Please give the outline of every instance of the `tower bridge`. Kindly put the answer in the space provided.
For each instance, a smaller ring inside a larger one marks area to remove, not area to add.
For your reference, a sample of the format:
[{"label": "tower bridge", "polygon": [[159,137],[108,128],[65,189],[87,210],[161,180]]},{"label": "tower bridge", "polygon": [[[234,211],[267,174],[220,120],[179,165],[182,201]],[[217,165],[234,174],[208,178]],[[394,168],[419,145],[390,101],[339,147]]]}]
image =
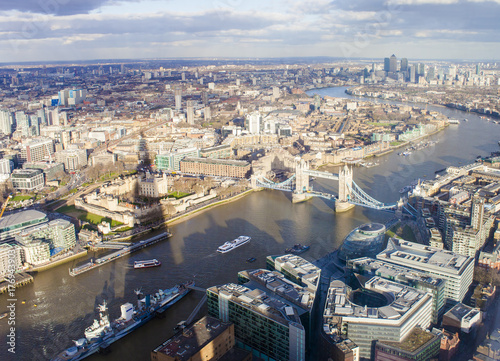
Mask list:
[{"label": "tower bridge", "polygon": [[[353,172],[351,164],[342,166],[338,174],[314,170],[309,169],[309,162],[298,157],[294,158],[287,152],[282,151],[268,154],[253,165],[254,172],[251,178],[251,183],[253,188],[265,188],[290,192],[292,193],[292,202],[295,203],[305,201],[314,197],[318,197],[335,201],[335,212],[341,212],[346,211],[352,208],[356,205],[374,209],[395,212],[403,212],[405,211],[411,215],[415,215],[412,209],[408,209],[402,200],[397,203],[387,204],[379,201],[372,197],[353,181]],[[310,185],[310,177],[320,178],[329,180],[338,181],[339,187],[338,194],[314,191]],[[272,173],[273,164],[278,164],[294,175],[284,181],[276,182],[269,179],[268,174]],[[279,160],[280,157],[285,157],[285,159]]]}]

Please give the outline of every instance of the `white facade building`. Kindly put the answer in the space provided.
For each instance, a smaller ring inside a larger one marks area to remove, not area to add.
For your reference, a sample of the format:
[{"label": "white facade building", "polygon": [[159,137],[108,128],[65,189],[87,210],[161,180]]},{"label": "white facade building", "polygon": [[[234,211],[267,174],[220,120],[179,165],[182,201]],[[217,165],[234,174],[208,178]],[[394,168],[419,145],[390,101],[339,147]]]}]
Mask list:
[{"label": "white facade building", "polygon": [[388,241],[387,248],[377,255],[377,259],[434,275],[446,281],[445,288],[445,299],[449,299],[453,301],[461,302],[468,290],[473,278],[474,266],[474,258],[465,256],[449,251],[393,238]]}]

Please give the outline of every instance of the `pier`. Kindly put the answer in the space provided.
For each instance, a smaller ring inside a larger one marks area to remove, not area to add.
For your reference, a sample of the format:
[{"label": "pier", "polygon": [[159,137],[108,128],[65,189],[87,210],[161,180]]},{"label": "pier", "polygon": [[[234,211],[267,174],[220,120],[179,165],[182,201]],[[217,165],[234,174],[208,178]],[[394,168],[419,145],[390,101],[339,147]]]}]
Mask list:
[{"label": "pier", "polygon": [[[20,287],[29,283],[33,282],[33,278],[30,274],[26,273],[18,273],[13,275],[15,280],[13,284],[14,288]],[[0,294],[6,292],[11,284],[11,283],[6,280],[3,280],[0,284]]]},{"label": "pier", "polygon": [[73,277],[96,268],[103,265],[129,254],[171,237],[171,234],[167,232],[163,232],[163,233],[145,240],[129,245],[124,245],[118,250],[112,253],[107,255],[88,262],[80,266],[70,269],[69,274]]},{"label": "pier", "polygon": [[205,294],[198,304],[189,316],[186,321],[186,325],[190,325],[193,321],[196,316],[199,312],[202,306],[206,303],[207,299],[207,295]]}]

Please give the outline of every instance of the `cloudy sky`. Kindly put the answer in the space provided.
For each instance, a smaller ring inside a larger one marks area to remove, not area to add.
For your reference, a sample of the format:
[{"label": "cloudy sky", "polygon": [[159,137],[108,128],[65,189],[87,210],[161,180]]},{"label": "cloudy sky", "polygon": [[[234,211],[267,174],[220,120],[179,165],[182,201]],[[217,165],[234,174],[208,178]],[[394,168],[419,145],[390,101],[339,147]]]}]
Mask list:
[{"label": "cloudy sky", "polygon": [[416,59],[478,59],[491,60],[500,59],[500,0],[232,0],[0,0],[0,62],[137,58],[205,57],[274,57],[319,56],[380,58],[392,55]]}]

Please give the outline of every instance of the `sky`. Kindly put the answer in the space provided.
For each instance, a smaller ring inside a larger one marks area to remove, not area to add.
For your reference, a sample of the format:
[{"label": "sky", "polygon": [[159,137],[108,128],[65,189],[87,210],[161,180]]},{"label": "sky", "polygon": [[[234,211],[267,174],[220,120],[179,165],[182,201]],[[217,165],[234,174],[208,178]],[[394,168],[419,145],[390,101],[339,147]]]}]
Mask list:
[{"label": "sky", "polygon": [[177,58],[191,57],[214,58],[297,57],[314,56],[382,58],[395,54],[398,58],[419,59],[467,59],[493,61],[500,58],[500,0],[253,0],[0,0],[0,62],[49,61],[60,61],[104,59]]}]

